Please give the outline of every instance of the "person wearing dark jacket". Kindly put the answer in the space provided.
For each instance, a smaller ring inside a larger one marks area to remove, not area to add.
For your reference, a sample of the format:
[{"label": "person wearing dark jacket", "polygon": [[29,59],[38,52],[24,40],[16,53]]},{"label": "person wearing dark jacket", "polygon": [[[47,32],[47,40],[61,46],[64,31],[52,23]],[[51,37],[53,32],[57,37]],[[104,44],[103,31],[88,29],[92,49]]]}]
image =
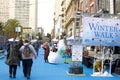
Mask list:
[{"label": "person wearing dark jacket", "polygon": [[[23,40],[20,40],[18,44],[18,51],[21,47],[22,45],[23,47]],[[22,60],[22,56],[21,53],[19,54],[20,60]],[[18,66],[20,67],[20,62],[19,60]]]},{"label": "person wearing dark jacket", "polygon": [[38,57],[39,50],[39,46],[40,46],[38,41],[33,44],[33,45],[36,51]]},{"label": "person wearing dark jacket", "polygon": [[7,60],[8,58],[11,59],[11,63],[9,65],[9,77],[12,78],[16,78],[17,66],[19,62],[19,53],[17,49],[18,45],[15,45],[14,47],[10,44],[8,44],[8,49],[7,50],[8,54],[7,55]]}]

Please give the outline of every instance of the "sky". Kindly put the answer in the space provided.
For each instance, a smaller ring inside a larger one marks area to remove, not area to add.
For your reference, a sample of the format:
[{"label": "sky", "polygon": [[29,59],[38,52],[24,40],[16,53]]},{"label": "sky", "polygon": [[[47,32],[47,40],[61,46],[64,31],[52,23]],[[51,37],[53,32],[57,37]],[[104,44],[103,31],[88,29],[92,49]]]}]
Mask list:
[{"label": "sky", "polygon": [[47,33],[51,33],[51,31],[53,28],[54,24],[53,20],[54,16],[54,0],[38,0],[38,27],[40,27],[44,28],[44,32],[46,36]]}]

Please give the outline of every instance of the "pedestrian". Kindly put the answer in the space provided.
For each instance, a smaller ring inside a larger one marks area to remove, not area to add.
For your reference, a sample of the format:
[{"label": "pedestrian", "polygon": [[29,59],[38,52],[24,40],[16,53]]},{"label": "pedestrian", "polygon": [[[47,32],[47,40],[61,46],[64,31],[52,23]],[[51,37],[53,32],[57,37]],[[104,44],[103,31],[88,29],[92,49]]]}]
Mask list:
[{"label": "pedestrian", "polygon": [[[22,45],[23,47],[23,40],[20,40],[18,44],[18,51],[21,47]],[[22,59],[22,57],[21,52],[19,55],[21,61]],[[18,66],[20,67],[20,62],[19,60]],[[19,50],[19,52],[20,52],[20,51]]]},{"label": "pedestrian", "polygon": [[8,44],[7,55],[7,59],[10,59],[11,61],[11,63],[9,63],[9,77],[12,78],[16,78],[17,66],[20,60],[19,55],[19,53],[17,49],[18,45],[12,46],[14,45]]},{"label": "pedestrian", "polygon": [[44,50],[44,61],[47,62],[48,62],[48,57],[50,52],[49,43],[47,42],[45,42],[42,47]]},{"label": "pedestrian", "polygon": [[69,57],[71,57],[72,52],[70,46],[71,45],[67,45],[66,51],[66,55]]},{"label": "pedestrian", "polygon": [[34,47],[37,54],[38,57],[39,49],[39,45],[40,47],[38,40],[36,40],[38,41],[34,43]]},{"label": "pedestrian", "polygon": [[23,40],[20,40],[18,44],[19,45],[19,49],[23,44]]},{"label": "pedestrian", "polygon": [[30,45],[28,40],[25,40],[25,42],[21,48],[20,47],[20,51],[22,55],[22,59],[23,71],[24,76],[28,79],[30,79],[31,74],[31,70],[33,62],[32,58],[35,57],[36,58],[37,57],[36,52],[34,48],[31,44]]}]

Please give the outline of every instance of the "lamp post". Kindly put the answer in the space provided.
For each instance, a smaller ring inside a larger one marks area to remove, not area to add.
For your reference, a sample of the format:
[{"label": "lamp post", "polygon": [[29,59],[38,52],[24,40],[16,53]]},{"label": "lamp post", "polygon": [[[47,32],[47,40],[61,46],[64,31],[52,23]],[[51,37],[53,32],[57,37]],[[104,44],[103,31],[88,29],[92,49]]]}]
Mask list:
[{"label": "lamp post", "polygon": [[79,65],[81,64],[79,63],[82,63],[82,52],[83,48],[80,44],[80,24],[81,14],[81,10],[79,10],[80,2],[80,0],[77,0],[77,9],[75,10],[74,17],[74,44],[72,46],[72,64],[70,68],[69,69],[69,73],[78,74],[83,74],[83,67]]}]

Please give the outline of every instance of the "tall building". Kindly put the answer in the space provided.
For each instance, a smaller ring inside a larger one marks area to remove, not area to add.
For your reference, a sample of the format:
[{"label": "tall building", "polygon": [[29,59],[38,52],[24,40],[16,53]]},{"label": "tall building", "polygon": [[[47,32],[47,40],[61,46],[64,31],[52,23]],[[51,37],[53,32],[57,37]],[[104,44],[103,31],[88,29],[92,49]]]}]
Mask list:
[{"label": "tall building", "polygon": [[0,20],[1,22],[5,22],[10,18],[14,18],[18,20],[19,20],[20,24],[24,27],[22,28],[27,27],[33,28],[32,29],[34,33],[35,33],[37,26],[37,3],[38,5],[37,0],[0,0]]},{"label": "tall building", "polygon": [[66,35],[66,37],[70,37],[74,35],[75,33],[74,34],[75,29],[74,25],[75,27],[75,17],[74,19],[75,15],[75,14],[78,8],[78,0],[62,0],[62,5],[61,3],[62,9],[62,16],[63,14],[62,19],[62,26],[64,35]]},{"label": "tall building", "polygon": [[[120,0],[113,0],[114,8],[114,12],[115,14],[119,14],[120,16]],[[112,2],[111,1],[111,3],[112,3]]]},{"label": "tall building", "polygon": [[61,26],[61,13],[62,15],[61,10],[62,9],[61,6],[62,0],[55,0],[55,7],[54,20],[55,30],[54,28],[55,32],[55,38],[59,38]]},{"label": "tall building", "polygon": [[6,22],[8,20],[9,16],[9,0],[0,0],[0,22]]},{"label": "tall building", "polygon": [[29,30],[27,31],[28,30],[24,30],[25,32],[24,31],[22,36],[24,37],[29,34],[31,38],[32,35],[35,39],[37,32],[36,34],[37,24],[37,0],[15,0],[15,4],[14,2],[15,6],[15,18],[20,21],[20,23],[23,27],[24,28],[26,29],[31,28],[32,31],[29,32]]},{"label": "tall building", "polygon": [[44,29],[41,27],[37,27],[37,32],[41,34],[42,36],[43,41],[44,39],[44,35],[45,37],[44,33]]},{"label": "tall building", "polygon": [[37,0],[15,0],[15,18],[19,20],[20,21],[20,25],[21,23],[23,27],[31,27],[35,32],[35,30],[37,26]]}]

